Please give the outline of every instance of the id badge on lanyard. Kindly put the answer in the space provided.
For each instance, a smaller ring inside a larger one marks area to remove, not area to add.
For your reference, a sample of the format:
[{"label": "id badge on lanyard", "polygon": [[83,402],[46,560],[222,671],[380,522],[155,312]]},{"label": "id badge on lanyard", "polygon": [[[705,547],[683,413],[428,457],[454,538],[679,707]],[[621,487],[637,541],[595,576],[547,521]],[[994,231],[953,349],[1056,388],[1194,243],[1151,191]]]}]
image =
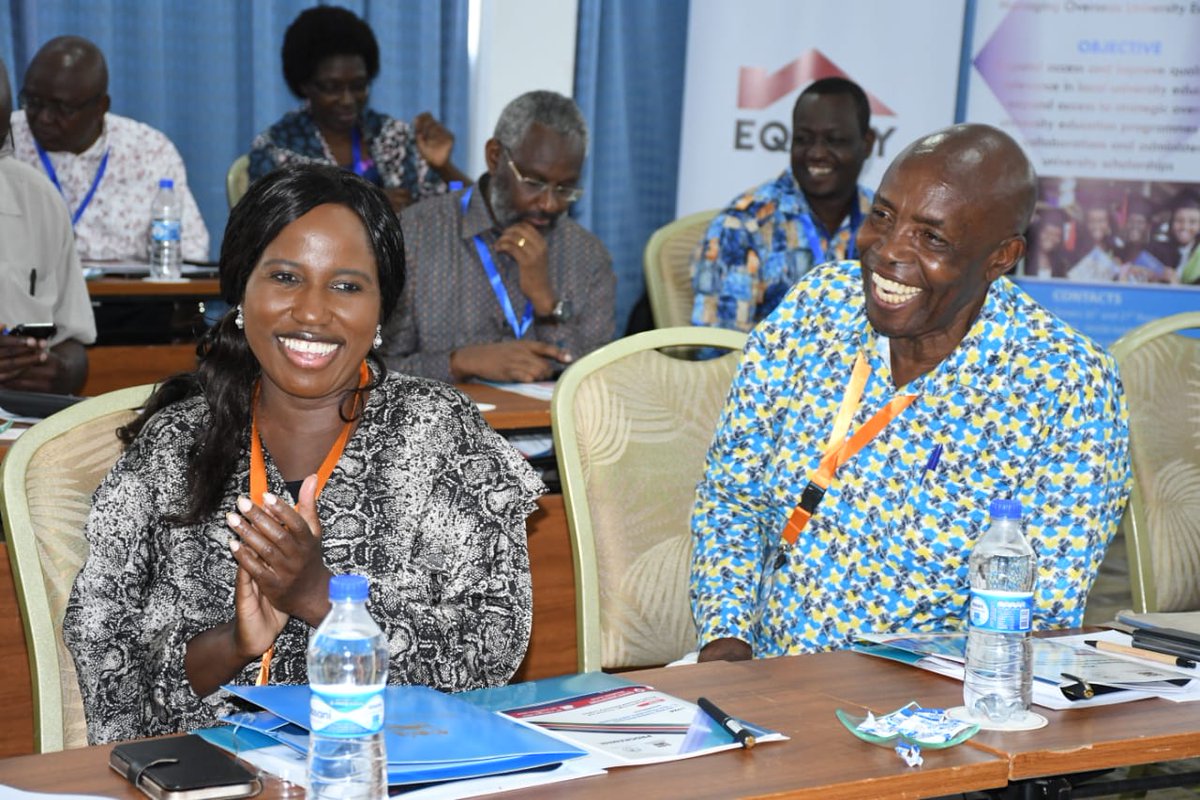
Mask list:
[{"label": "id badge on lanyard", "polygon": [[777,571],[786,560],[788,552],[815,513],[839,468],[854,456],[917,399],[917,395],[896,395],[857,429],[853,434],[848,436],[850,424],[861,403],[862,394],[870,373],[869,365],[861,352],[857,356],[851,376],[834,422],[834,426],[817,469],[812,473],[798,503],[791,513],[780,535],[779,550],[774,567]]}]

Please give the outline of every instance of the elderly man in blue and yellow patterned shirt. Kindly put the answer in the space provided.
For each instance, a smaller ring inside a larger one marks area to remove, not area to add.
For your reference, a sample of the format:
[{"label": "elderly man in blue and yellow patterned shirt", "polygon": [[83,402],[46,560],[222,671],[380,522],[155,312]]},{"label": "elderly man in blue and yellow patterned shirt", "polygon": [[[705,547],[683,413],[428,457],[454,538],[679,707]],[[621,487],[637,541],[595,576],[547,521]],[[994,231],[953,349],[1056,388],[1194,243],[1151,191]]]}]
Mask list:
[{"label": "elderly man in blue and yellow patterned shirt", "polygon": [[1034,625],[1041,628],[1080,625],[1089,588],[1120,519],[1130,486],[1127,417],[1115,363],[1099,347],[1045,310],[1003,276],[1023,257],[1025,231],[1037,196],[1032,165],[1010,137],[989,126],[960,125],[923,137],[904,151],[889,168],[858,238],[862,261],[834,263],[811,272],[752,334],[711,449],[693,514],[694,549],[691,593],[703,660],[745,658],[839,648],[862,632],[962,630],[968,593],[967,558],[984,528],[989,500],[1006,496],[1022,502],[1025,532],[1038,557]]}]

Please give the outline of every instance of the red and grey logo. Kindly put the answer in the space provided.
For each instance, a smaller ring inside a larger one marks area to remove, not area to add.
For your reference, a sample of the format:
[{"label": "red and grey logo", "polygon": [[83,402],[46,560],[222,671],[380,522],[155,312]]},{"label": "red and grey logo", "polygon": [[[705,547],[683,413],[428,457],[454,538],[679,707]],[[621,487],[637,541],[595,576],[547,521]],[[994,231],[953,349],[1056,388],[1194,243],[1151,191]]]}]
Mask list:
[{"label": "red and grey logo", "polygon": [[[758,110],[766,108],[800,88],[815,80],[831,77],[853,78],[817,49],[811,49],[771,74],[764,67],[739,67],[737,108]],[[895,116],[894,112],[876,96],[865,90],[869,101],[872,115]]]}]

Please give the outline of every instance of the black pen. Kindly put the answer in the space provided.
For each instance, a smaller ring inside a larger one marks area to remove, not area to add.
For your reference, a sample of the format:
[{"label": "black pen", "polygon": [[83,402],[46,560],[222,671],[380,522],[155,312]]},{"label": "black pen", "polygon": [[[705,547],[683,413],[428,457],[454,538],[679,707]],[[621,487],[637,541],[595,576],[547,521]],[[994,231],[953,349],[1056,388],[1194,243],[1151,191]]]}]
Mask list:
[{"label": "black pen", "polygon": [[37,272],[36,268],[32,268],[30,273],[30,277],[29,292],[31,297],[35,296]]},{"label": "black pen", "polygon": [[756,738],[739,721],[722,711],[705,697],[699,697],[697,701],[698,706],[732,736],[736,742],[740,743],[743,748],[750,749],[756,744]]}]

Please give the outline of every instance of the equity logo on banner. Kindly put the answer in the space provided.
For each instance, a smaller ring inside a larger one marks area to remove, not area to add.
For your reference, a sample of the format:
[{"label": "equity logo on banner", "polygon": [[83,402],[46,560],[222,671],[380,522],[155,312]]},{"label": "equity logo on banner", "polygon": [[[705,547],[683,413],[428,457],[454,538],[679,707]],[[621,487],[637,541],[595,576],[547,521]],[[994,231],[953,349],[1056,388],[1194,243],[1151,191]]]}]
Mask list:
[{"label": "equity logo on banner", "polygon": [[[771,75],[762,67],[740,67],[739,72],[737,107],[749,109],[763,109],[810,82],[829,77],[850,78],[843,70],[818,50],[811,49]],[[873,115],[895,116],[894,112],[874,95],[865,89]]]},{"label": "equity logo on banner", "polygon": [[[739,109],[762,110],[813,81],[829,77],[851,78],[840,67],[814,47],[773,73],[769,73],[764,67],[739,67],[737,106]],[[781,121],[767,121],[758,126],[758,144],[766,150],[786,151],[790,145],[789,125]],[[734,149],[745,150],[754,148],[756,120],[739,118],[735,124]],[[864,88],[873,116],[896,116],[895,112],[872,93]],[[895,126],[884,130],[875,125],[878,153],[882,156],[886,140],[895,130]]]}]

